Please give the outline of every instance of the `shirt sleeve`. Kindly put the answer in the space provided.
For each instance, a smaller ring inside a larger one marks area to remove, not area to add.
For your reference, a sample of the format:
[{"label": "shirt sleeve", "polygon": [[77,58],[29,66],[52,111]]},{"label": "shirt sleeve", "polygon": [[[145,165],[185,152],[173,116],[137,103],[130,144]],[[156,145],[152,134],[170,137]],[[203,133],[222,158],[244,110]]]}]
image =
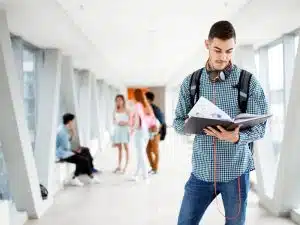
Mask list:
[{"label": "shirt sleeve", "polygon": [[[253,75],[251,78],[249,90],[249,96],[247,106],[247,113],[260,115],[267,114],[268,112],[268,103],[265,95],[263,90],[261,86],[257,80]],[[264,134],[265,134],[266,122],[253,127],[242,131],[240,131],[240,138],[237,144],[240,145],[245,145],[260,139],[263,138]]]},{"label": "shirt sleeve", "polygon": [[175,112],[175,118],[173,122],[173,125],[176,132],[180,134],[184,134],[184,127],[185,121],[188,117],[188,114],[192,107],[191,103],[190,102],[190,94],[189,85],[191,77],[191,75],[187,77],[186,77],[182,83],[180,89],[178,101]]}]

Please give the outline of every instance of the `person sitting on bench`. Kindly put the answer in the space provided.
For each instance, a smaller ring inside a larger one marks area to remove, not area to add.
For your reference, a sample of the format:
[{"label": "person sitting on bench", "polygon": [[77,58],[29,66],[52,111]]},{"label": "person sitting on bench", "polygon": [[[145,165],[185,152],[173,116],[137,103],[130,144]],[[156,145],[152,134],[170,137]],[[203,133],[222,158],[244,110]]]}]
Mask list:
[{"label": "person sitting on bench", "polygon": [[56,155],[59,160],[65,162],[72,163],[76,164],[76,169],[73,177],[70,182],[71,185],[80,186],[84,185],[78,178],[79,175],[84,174],[88,175],[90,183],[99,183],[99,180],[92,174],[98,171],[93,167],[93,159],[88,148],[84,147],[80,147],[75,150],[71,150],[71,144],[70,140],[74,134],[74,125],[75,115],[69,113],[65,113],[62,118],[63,122],[63,126],[59,128],[56,139]]}]

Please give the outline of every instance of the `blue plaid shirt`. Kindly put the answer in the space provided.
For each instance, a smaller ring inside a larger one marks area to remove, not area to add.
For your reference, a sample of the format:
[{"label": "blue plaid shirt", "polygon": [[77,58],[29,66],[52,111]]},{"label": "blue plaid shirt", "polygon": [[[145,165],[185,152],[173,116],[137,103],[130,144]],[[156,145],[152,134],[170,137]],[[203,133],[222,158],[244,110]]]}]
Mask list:
[{"label": "blue plaid shirt", "polygon": [[[240,131],[240,138],[238,143],[234,144],[229,142],[218,140],[216,145],[217,157],[217,173],[216,182],[228,182],[249,171],[254,170],[254,163],[252,154],[247,143],[263,138],[265,131],[266,122],[246,130]],[[240,70],[237,66],[233,65],[231,73],[224,81],[213,84],[209,79],[206,69],[203,70],[200,82],[200,95],[213,102],[213,85],[215,85],[216,95],[216,105],[228,114],[232,119],[241,113],[238,104],[238,93],[237,89],[232,87],[238,83],[240,74]],[[203,134],[195,136],[193,145],[192,166],[192,173],[200,180],[213,183],[214,179],[213,137]],[[179,98],[175,113],[174,128],[179,134],[184,134],[184,122],[192,106],[190,102],[190,86],[191,74],[184,79],[180,89]],[[247,113],[256,114],[266,114],[268,111],[268,106],[264,92],[256,78],[252,76],[249,89],[249,96],[247,108]]]}]

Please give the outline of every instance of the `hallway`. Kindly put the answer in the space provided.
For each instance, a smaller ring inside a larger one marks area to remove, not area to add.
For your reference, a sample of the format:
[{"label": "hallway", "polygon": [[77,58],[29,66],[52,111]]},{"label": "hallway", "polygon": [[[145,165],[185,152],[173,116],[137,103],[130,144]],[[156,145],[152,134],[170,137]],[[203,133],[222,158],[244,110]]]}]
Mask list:
[{"label": "hallway", "polygon": [[[168,141],[161,144],[161,172],[157,175],[152,177],[149,185],[142,182],[136,183],[129,181],[131,175],[116,175],[112,173],[116,162],[116,153],[115,149],[109,149],[105,152],[98,154],[98,159],[97,163],[104,172],[101,176],[102,184],[80,188],[74,187],[68,187],[63,191],[59,192],[51,209],[38,221],[31,221],[26,223],[26,225],[65,225],[69,224],[80,225],[169,225],[175,225],[177,220],[178,211],[183,193],[183,189],[190,167],[190,148],[185,139],[177,136],[169,134]],[[288,220],[273,217],[258,206],[258,198],[251,192],[248,210],[247,225],[256,225],[260,224],[269,225],[292,225],[293,223]],[[202,225],[222,225],[224,220],[218,211],[215,201],[209,208],[203,220]],[[135,155],[132,155],[132,160],[130,164],[129,172],[134,170]]]}]

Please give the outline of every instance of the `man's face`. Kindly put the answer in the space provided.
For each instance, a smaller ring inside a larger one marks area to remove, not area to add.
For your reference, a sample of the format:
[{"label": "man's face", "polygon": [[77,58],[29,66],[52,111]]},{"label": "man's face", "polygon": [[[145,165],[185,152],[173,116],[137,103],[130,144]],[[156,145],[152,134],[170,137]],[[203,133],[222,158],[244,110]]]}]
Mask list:
[{"label": "man's face", "polygon": [[233,38],[226,40],[222,40],[217,38],[213,38],[215,39],[205,41],[206,48],[209,50],[209,60],[210,66],[212,66],[214,70],[223,70],[228,64],[231,60],[232,58],[232,54],[235,47],[235,41]]},{"label": "man's face", "polygon": [[74,130],[74,124],[75,126],[74,121],[73,119],[72,121],[70,121],[67,125],[68,129],[72,130],[73,128]]}]

